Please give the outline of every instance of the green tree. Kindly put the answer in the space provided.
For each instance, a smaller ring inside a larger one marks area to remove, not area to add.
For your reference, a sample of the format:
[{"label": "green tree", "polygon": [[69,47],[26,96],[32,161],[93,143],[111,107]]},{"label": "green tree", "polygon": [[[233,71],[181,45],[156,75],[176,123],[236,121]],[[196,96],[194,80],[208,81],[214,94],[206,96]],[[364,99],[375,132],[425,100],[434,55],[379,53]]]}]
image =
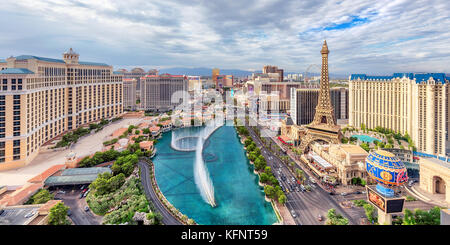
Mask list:
[{"label": "green tree", "polygon": [[407,209],[405,209],[404,214],[403,225],[416,225],[416,223],[415,219],[414,214],[411,210]]},{"label": "green tree", "polygon": [[263,183],[267,183],[269,180],[269,176],[265,173],[261,173],[260,176],[260,182]]},{"label": "green tree", "polygon": [[70,208],[64,205],[64,204],[60,202],[51,208],[49,212],[49,216],[48,224],[51,225],[68,225],[71,223],[70,222],[67,217],[67,213],[69,209]]},{"label": "green tree", "polygon": [[329,209],[327,213],[327,219],[326,224],[329,225],[348,225],[348,219],[344,218],[341,214],[337,214],[335,209]]},{"label": "green tree", "polygon": [[364,142],[365,143],[363,143],[359,146],[365,150],[365,151],[369,152],[370,150],[370,148],[368,144]]},{"label": "green tree", "polygon": [[256,147],[256,145],[253,141],[248,147],[247,145],[247,150],[248,152],[252,152]]},{"label": "green tree", "polygon": [[269,185],[267,185],[264,187],[264,191],[266,195],[266,196],[272,199],[274,199],[274,198],[276,195],[276,191],[274,187]]},{"label": "green tree", "polygon": [[283,205],[286,203],[287,199],[286,195],[284,193],[278,197],[278,202]]},{"label": "green tree", "polygon": [[377,216],[375,207],[370,204],[367,203],[363,205],[363,207],[365,211],[366,216],[369,222],[374,223],[378,222],[377,221]]},{"label": "green tree", "polygon": [[43,204],[54,198],[54,194],[52,194],[46,189],[41,189],[29,199],[26,203],[27,204]]},{"label": "green tree", "polygon": [[439,225],[440,223],[440,208],[436,206],[428,211],[423,210],[419,209],[415,209],[414,211],[412,211],[406,208],[403,222],[404,225]]},{"label": "green tree", "polygon": [[302,181],[304,181],[306,177],[305,177],[304,173],[301,169],[297,168],[296,167],[295,173],[296,171],[297,178]]}]

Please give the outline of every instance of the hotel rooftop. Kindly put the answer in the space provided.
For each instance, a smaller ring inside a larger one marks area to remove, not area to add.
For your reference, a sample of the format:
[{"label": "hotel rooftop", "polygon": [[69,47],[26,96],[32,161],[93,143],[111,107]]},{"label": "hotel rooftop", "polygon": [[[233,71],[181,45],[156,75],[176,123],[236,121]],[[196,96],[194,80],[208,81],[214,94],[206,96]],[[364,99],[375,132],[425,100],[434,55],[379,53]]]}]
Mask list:
[{"label": "hotel rooftop", "polygon": [[417,82],[415,83],[425,82],[429,80],[431,78],[433,78],[433,80],[438,81],[442,83],[446,83],[450,82],[450,77],[448,76],[444,73],[394,73],[393,75],[387,76],[374,76],[363,74],[353,74],[350,76],[350,80],[359,80],[357,79],[366,80],[391,80],[397,78],[407,78],[411,80],[415,80]]}]

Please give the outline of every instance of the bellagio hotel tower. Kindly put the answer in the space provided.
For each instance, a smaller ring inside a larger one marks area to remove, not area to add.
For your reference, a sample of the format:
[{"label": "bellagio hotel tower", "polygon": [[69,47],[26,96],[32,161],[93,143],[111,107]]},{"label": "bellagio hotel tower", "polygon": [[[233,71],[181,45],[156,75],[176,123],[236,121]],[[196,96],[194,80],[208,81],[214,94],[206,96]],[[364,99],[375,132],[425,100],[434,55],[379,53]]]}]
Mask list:
[{"label": "bellagio hotel tower", "polygon": [[53,138],[67,131],[73,130],[83,125],[106,118],[111,118],[123,114],[122,99],[122,75],[113,73],[113,67],[102,63],[85,62],[79,61],[79,55],[71,49],[63,55],[63,59],[56,59],[25,55],[9,58],[5,60],[0,60],[0,170],[12,169],[26,165],[36,157],[41,146]]}]

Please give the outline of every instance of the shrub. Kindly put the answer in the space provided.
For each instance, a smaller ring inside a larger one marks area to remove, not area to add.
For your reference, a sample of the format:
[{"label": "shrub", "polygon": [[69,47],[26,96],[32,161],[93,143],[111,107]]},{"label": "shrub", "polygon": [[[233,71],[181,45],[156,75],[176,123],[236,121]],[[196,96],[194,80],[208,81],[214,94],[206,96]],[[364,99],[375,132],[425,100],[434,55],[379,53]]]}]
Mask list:
[{"label": "shrub", "polygon": [[37,192],[37,193],[30,197],[30,199],[24,204],[42,204],[54,199],[54,194],[52,194],[46,189],[42,189]]}]

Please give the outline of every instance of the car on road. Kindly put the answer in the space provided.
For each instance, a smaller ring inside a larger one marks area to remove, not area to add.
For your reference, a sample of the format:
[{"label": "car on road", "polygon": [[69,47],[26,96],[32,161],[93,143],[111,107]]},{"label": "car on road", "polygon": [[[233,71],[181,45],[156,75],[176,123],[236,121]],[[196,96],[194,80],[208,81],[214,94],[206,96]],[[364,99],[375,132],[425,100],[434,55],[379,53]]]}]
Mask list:
[{"label": "car on road", "polygon": [[33,210],[32,212],[28,213],[24,216],[25,218],[29,218],[33,216],[35,213]]},{"label": "car on road", "polygon": [[302,185],[300,185],[300,188],[302,192],[305,192],[306,190],[306,188]]},{"label": "car on road", "polygon": [[86,185],[82,185],[80,189],[81,190],[85,189]]},{"label": "car on road", "polygon": [[318,215],[318,221],[323,221],[323,216],[322,215]]},{"label": "car on road", "polygon": [[85,193],[80,193],[79,198],[79,199],[83,198],[84,194]]},{"label": "car on road", "polygon": [[343,192],[339,195],[344,196],[348,195],[347,194],[346,192]]},{"label": "car on road", "polygon": [[89,211],[89,207],[87,206],[86,205],[84,209],[86,213],[87,212]]},{"label": "car on road", "polygon": [[312,183],[316,183],[314,179],[311,177],[310,178],[310,182]]},{"label": "car on road", "polygon": [[56,193],[61,194],[65,194],[66,192],[62,190],[60,190]]},{"label": "car on road", "polygon": [[294,210],[292,210],[291,213],[293,218],[296,218],[297,216]]}]

